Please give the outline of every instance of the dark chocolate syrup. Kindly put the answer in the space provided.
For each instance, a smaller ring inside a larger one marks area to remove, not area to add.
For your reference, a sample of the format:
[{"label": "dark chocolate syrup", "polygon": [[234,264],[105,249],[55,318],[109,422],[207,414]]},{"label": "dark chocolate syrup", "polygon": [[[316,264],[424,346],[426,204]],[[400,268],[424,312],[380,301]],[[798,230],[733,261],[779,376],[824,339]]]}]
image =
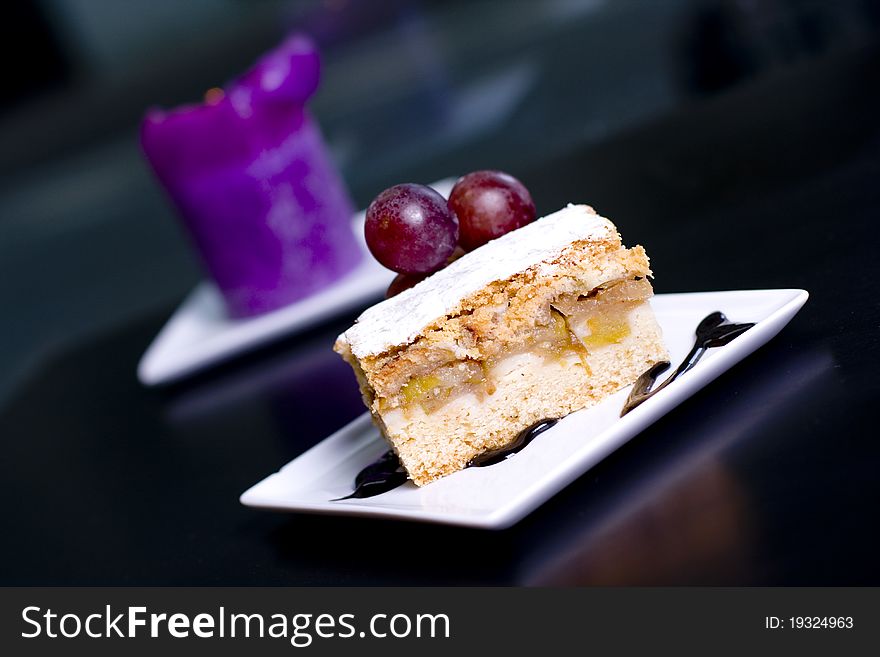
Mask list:
[{"label": "dark chocolate syrup", "polygon": [[351,494],[330,501],[335,501],[353,498],[365,498],[375,496],[396,488],[406,482],[407,475],[395,453],[389,450],[376,461],[359,472],[354,481],[355,489]]},{"label": "dark chocolate syrup", "polygon": [[536,437],[556,424],[560,420],[552,418],[541,420],[532,425],[521,432],[517,436],[511,443],[505,446],[479,454],[468,462],[466,467],[487,467],[501,462],[525,448]]},{"label": "dark chocolate syrup", "polygon": [[620,414],[621,418],[649,398],[664,388],[670,383],[694,367],[708,349],[725,345],[754,326],[754,323],[729,323],[723,312],[717,311],[712,313],[702,320],[695,331],[696,339],[694,346],[676,370],[657,388],[652,388],[658,376],[671,365],[668,361],[659,362],[638,378]]},{"label": "dark chocolate syrup", "polygon": [[[695,345],[678,369],[662,384],[652,391],[657,376],[671,365],[666,361],[660,362],[639,377],[621,414],[624,415],[693,367],[707,349],[725,345],[750,328],[755,324],[730,324],[722,312],[715,312],[706,317],[697,327]],[[395,453],[389,449],[382,457],[359,472],[354,481],[355,490],[350,494],[330,501],[372,497],[386,492],[398,487],[407,481],[408,477]],[[487,467],[501,462],[522,450],[539,435],[556,424],[560,419],[548,418],[539,421],[522,431],[509,445],[480,454],[467,463],[466,467]]]}]

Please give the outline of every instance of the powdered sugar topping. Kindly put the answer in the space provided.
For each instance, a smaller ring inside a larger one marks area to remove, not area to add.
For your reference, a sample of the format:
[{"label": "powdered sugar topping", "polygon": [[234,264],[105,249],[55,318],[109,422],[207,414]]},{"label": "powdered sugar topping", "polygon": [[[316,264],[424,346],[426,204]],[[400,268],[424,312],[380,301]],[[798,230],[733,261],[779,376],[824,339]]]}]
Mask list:
[{"label": "powdered sugar topping", "polygon": [[617,235],[613,223],[595,213],[587,205],[570,205],[492,241],[459,259],[415,286],[364,311],[353,326],[340,337],[349,343],[352,353],[358,358],[378,355],[393,347],[405,345],[414,340],[427,325],[456,310],[462,300],[493,282],[503,280],[529,268],[544,263],[546,267],[565,247],[578,240],[605,240]]}]

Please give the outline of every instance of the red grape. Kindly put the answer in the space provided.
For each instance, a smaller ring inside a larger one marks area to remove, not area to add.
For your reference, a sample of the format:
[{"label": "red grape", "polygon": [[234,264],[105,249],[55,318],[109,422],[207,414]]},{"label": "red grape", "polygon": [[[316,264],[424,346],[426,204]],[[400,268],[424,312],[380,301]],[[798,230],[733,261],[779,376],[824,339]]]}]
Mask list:
[{"label": "red grape", "polygon": [[417,284],[426,278],[428,274],[417,274],[413,275],[409,274],[398,274],[393,280],[389,286],[385,294],[386,299],[390,298]]},{"label": "red grape", "polygon": [[[398,274],[389,286],[385,294],[386,299],[393,297],[427,278],[429,274]],[[465,251],[458,245],[443,266],[450,264],[465,254]]]},{"label": "red grape", "polygon": [[506,233],[532,222],[536,215],[535,205],[527,189],[519,180],[503,172],[486,170],[469,173],[458,180],[451,193],[448,202],[448,207],[457,216],[460,223],[460,242],[462,247],[470,251]]},{"label": "red grape", "polygon": [[458,220],[441,195],[427,186],[407,183],[394,186],[380,193],[367,208],[365,234],[368,247],[375,258],[384,266],[399,273],[409,274],[430,273],[444,266],[456,247],[459,231]]}]

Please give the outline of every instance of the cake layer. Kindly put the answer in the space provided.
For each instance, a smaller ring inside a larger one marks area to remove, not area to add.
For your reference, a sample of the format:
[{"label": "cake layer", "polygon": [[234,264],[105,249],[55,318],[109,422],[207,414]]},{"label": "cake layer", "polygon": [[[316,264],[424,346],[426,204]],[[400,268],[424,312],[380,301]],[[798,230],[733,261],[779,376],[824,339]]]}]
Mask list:
[{"label": "cake layer", "polygon": [[549,359],[534,353],[524,352],[499,361],[488,373],[496,383],[492,395],[480,395],[470,392],[456,396],[440,407],[427,412],[417,404],[380,413],[380,422],[385,434],[413,481],[419,486],[463,468],[471,459],[485,451],[505,446],[523,429],[542,419],[562,417],[574,411],[594,405],[610,394],[628,385],[652,365],[667,356],[659,329],[647,302],[632,309],[628,316],[630,334],[618,342],[594,350],[586,356],[586,366],[573,351],[566,357]]},{"label": "cake layer", "polygon": [[504,281],[533,267],[542,266],[544,274],[551,274],[561,253],[577,242],[589,242],[595,247],[620,248],[620,239],[614,226],[608,219],[598,216],[589,205],[570,205],[565,208],[490,242],[429,277],[415,286],[366,310],[340,339],[357,359],[362,360],[408,344],[449,316],[458,314],[469,306],[466,300],[496,282]]},{"label": "cake layer", "polygon": [[[650,284],[645,278],[633,279],[621,279],[587,291],[587,295],[558,294],[547,300],[542,294],[531,297],[525,305],[528,313],[521,307],[512,311],[507,306],[504,314],[496,308],[491,309],[494,322],[488,322],[464,358],[456,358],[456,350],[448,348],[446,340],[430,339],[422,340],[394,359],[374,363],[367,378],[379,410],[383,411],[415,401],[429,408],[435,407],[450,395],[453,388],[457,391],[472,389],[490,395],[494,388],[494,380],[488,371],[500,359],[526,351],[531,351],[550,358],[572,352],[582,358],[590,349],[618,341],[629,333],[627,315],[634,305],[651,297],[653,292]],[[506,315],[522,315],[529,321],[513,320]],[[470,315],[464,321],[469,326],[475,325],[474,316]],[[470,328],[468,339],[479,332]]]},{"label": "cake layer", "polygon": [[[362,319],[371,311],[366,311],[354,326],[338,338],[335,348],[356,370],[373,397],[391,397],[409,379],[446,363],[467,360],[483,364],[521,343],[524,335],[534,331],[537,324],[548,323],[550,304],[560,298],[587,295],[609,282],[646,277],[650,274],[648,259],[642,247],[623,248],[615,230],[613,236],[598,240],[578,240],[559,250],[553,258],[525,267],[506,279],[492,282],[474,293],[459,297],[456,313],[445,315],[423,326],[407,344],[396,346],[377,354],[358,357],[350,338],[358,327],[369,324]],[[436,277],[444,276],[458,264],[482,258],[480,251],[505,239],[501,238],[465,256],[408,291],[428,295],[433,288],[423,287]],[[374,307],[389,308],[395,297]],[[404,313],[400,317],[402,323],[409,317]],[[507,235],[515,235],[534,224]],[[587,206],[569,206],[573,209]]]}]

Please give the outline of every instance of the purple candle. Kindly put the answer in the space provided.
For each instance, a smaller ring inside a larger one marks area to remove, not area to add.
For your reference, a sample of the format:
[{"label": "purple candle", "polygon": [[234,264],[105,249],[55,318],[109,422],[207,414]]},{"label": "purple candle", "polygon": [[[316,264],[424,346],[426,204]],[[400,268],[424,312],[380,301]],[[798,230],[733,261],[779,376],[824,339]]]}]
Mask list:
[{"label": "purple candle", "polygon": [[328,154],[318,127],[304,106],[317,87],[320,75],[319,57],[313,43],[304,36],[293,36],[258,61],[252,70],[223,89],[209,90],[203,104],[186,106],[169,111],[149,110],[141,126],[142,146],[156,174],[177,207],[209,271],[223,295],[230,315],[243,318],[269,311],[306,296],[336,280],[356,266],[362,254],[350,226],[353,206]]}]

